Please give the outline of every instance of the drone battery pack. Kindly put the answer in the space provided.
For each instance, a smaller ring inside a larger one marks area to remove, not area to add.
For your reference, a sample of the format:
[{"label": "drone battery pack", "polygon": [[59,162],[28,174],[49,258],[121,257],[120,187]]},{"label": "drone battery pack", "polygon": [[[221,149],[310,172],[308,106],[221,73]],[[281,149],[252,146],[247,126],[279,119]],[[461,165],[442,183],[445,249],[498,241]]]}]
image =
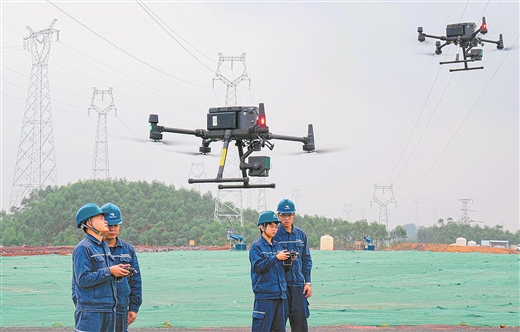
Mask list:
[{"label": "drone battery pack", "polygon": [[237,119],[237,112],[211,112],[207,114],[207,129],[209,130],[222,129],[220,130],[229,129],[236,129]]}]

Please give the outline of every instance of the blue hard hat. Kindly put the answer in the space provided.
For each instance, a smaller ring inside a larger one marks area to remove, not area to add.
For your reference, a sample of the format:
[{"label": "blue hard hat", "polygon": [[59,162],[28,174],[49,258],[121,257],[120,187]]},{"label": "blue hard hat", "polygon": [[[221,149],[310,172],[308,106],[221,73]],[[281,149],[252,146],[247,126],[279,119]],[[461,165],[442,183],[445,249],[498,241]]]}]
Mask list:
[{"label": "blue hard hat", "polygon": [[284,199],[280,201],[278,205],[277,210],[280,213],[295,213],[296,211],[295,205],[293,201],[289,199]]},{"label": "blue hard hat", "polygon": [[258,226],[262,225],[261,224],[274,222],[276,223],[280,223],[280,222],[275,212],[268,210],[263,212],[259,215],[258,222]]},{"label": "blue hard hat", "polygon": [[76,214],[76,225],[79,229],[82,223],[88,219],[94,216],[101,214],[106,215],[99,207],[99,206],[94,203],[88,203],[84,205],[79,209],[78,210]]},{"label": "blue hard hat", "polygon": [[119,208],[119,207],[111,203],[107,203],[101,207],[101,210],[105,213],[106,213],[105,219],[107,222],[109,226],[113,226],[122,224],[123,221],[121,212]]}]

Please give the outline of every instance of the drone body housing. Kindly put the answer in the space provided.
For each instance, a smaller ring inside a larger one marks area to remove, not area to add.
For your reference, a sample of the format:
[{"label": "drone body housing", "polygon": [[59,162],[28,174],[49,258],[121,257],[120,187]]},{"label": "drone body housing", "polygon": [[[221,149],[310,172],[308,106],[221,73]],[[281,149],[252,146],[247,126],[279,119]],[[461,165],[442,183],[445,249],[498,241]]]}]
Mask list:
[{"label": "drone body housing", "polygon": [[446,40],[449,41],[456,42],[460,36],[462,40],[466,40],[471,38],[476,29],[476,23],[456,23],[447,25],[446,30]]}]

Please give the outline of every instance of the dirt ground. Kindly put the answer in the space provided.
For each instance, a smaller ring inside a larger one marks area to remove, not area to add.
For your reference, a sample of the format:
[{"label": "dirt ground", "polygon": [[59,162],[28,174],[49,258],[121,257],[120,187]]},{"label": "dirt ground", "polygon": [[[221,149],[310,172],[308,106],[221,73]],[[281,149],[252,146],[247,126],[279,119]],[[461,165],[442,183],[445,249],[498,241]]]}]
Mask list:
[{"label": "dirt ground", "polygon": [[497,254],[520,254],[520,251],[515,251],[514,249],[493,247],[477,246],[463,246],[443,244],[432,244],[410,243],[405,243],[401,244],[395,245],[385,250],[393,250],[397,251],[408,250],[424,251],[439,252],[475,252]]},{"label": "dirt ground", "polygon": [[[413,250],[420,251],[443,252],[476,252],[496,254],[520,254],[520,251],[515,251],[514,249],[476,246],[463,246],[440,244],[402,243],[402,244],[394,245],[384,250],[387,251],[400,251]],[[72,253],[74,246],[30,246],[8,247],[0,246],[0,256],[22,256],[35,255],[56,254],[67,255]],[[190,247],[183,247],[163,246],[159,247],[147,246],[135,246],[136,252],[161,252],[187,250],[230,250],[229,246],[216,247],[212,246]]]},{"label": "dirt ground", "polygon": [[[74,246],[20,246],[10,247],[0,246],[0,256],[22,256],[39,255],[54,254],[65,255],[72,254]],[[229,246],[217,247],[210,246],[192,247],[184,247],[162,246],[158,247],[148,246],[134,246],[137,252],[165,252],[172,251],[195,250],[230,250]]]}]

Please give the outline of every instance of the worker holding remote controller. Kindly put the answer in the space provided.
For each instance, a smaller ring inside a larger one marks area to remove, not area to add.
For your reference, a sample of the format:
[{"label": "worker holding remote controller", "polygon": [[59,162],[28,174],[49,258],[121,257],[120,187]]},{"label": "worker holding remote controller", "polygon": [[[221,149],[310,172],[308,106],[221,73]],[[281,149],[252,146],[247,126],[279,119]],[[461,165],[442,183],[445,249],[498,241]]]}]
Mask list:
[{"label": "worker holding remote controller", "polygon": [[105,234],[104,239],[108,244],[112,256],[115,260],[115,264],[123,264],[130,272],[128,276],[116,278],[117,295],[116,318],[116,332],[128,332],[128,326],[134,322],[142,302],[142,287],[140,271],[135,249],[127,242],[119,238],[119,235],[123,221],[121,211],[118,206],[111,203],[107,203],[100,208],[106,214],[105,218],[108,224],[109,231]]},{"label": "worker holding remote controller", "polygon": [[274,238],[282,247],[290,253],[290,259],[284,262],[286,284],[287,288],[287,300],[289,307],[288,317],[292,331],[304,332],[308,332],[308,326],[307,319],[310,315],[308,298],[312,296],[311,280],[312,260],[308,244],[306,232],[294,225],[296,210],[294,202],[289,199],[284,199],[279,202],[277,209],[278,215],[282,227],[279,227]]},{"label": "worker holding remote controller", "polygon": [[77,244],[72,255],[72,300],[75,305],[75,327],[74,331],[85,331],[114,332],[116,323],[116,279],[130,275],[125,265],[120,264],[114,265],[116,260],[112,256],[107,243],[102,237],[110,231],[105,217],[107,213],[103,212],[99,206],[94,203],[87,203],[76,212],[76,226],[86,232],[86,237]]}]

